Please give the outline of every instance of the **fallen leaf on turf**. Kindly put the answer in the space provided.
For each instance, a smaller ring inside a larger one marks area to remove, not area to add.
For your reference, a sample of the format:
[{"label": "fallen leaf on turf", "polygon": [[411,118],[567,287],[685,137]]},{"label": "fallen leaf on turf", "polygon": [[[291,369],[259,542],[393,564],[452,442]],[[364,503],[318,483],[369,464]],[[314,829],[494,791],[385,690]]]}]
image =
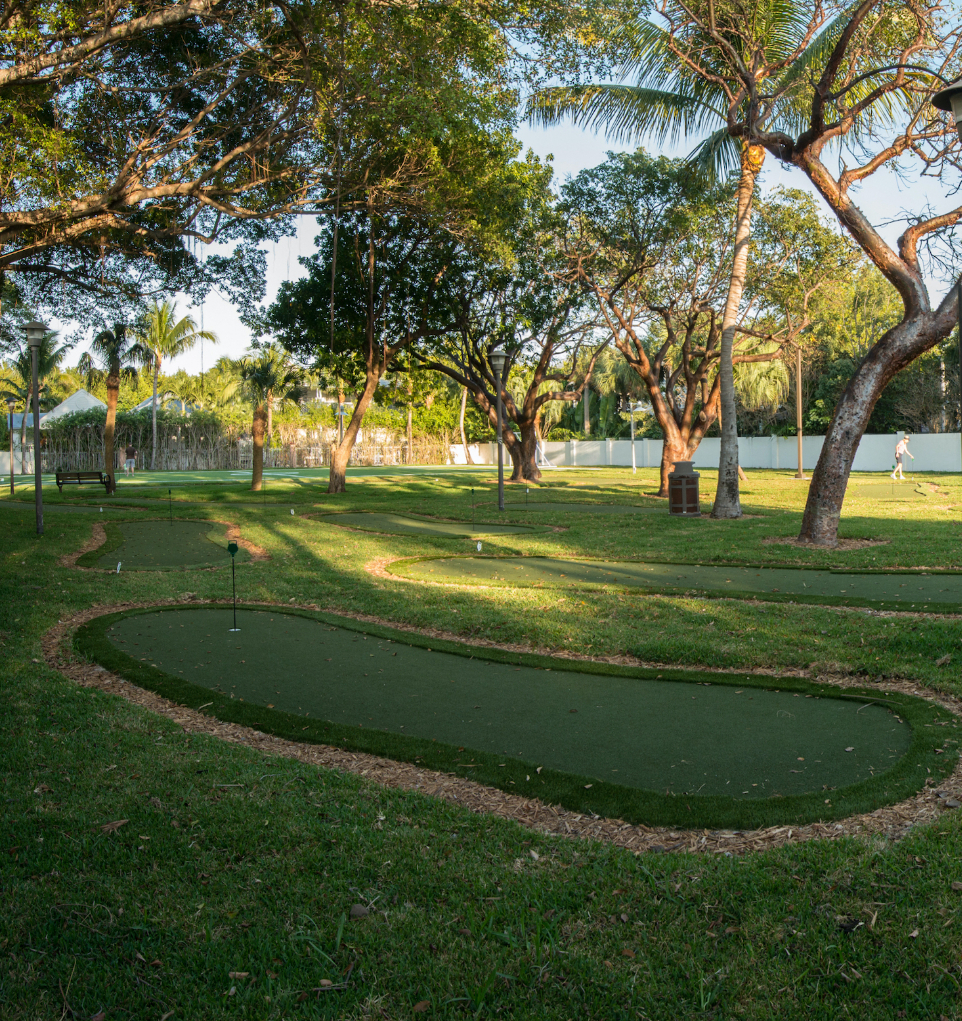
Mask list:
[{"label": "fallen leaf on turf", "polygon": [[951,654],[946,654],[941,657],[935,661],[935,665],[940,667],[948,664],[951,660]]},{"label": "fallen leaf on turf", "polygon": [[585,786],[585,789],[591,788],[594,785],[592,784],[587,784],[583,786]]},{"label": "fallen leaf on turf", "polygon": [[52,788],[42,783],[34,789],[34,793],[38,794],[42,794],[48,792],[52,792]]},{"label": "fallen leaf on turf", "polygon": [[851,747],[845,747],[845,752],[852,752],[855,750],[854,747],[849,746]]},{"label": "fallen leaf on turf", "polygon": [[306,1000],[308,996],[307,992],[303,992],[297,997],[295,1002],[302,1002]]},{"label": "fallen leaf on turf", "polygon": [[909,934],[909,938],[917,938],[919,934],[919,930],[915,929]]},{"label": "fallen leaf on turf", "polygon": [[951,889],[956,892],[962,892],[962,882],[958,881],[953,881],[951,884]]},{"label": "fallen leaf on turf", "polygon": [[146,963],[146,959],[138,952],[136,952],[135,955],[136,960],[140,961],[141,962]]},{"label": "fallen leaf on turf", "polygon": [[90,1021],[106,1021],[106,1014],[102,1011],[101,1011],[91,1017]]},{"label": "fallen leaf on turf", "polygon": [[359,918],[367,916],[369,913],[369,909],[361,904],[353,904],[350,910],[350,918]]},{"label": "fallen leaf on turf", "polygon": [[430,1001],[424,1000],[415,1004],[413,1008],[413,1012],[419,1013],[427,1011],[430,1007]]},{"label": "fallen leaf on turf", "polygon": [[162,967],[162,962],[158,959],[154,959],[154,960],[150,962],[150,966],[155,967]]},{"label": "fallen leaf on turf", "polygon": [[120,820],[114,821],[101,825],[101,831],[105,833],[111,833],[116,831],[120,828],[128,823],[129,819],[124,819]]},{"label": "fallen leaf on turf", "polygon": [[622,955],[628,958],[634,959],[636,955],[634,951],[626,948],[621,951]]},{"label": "fallen leaf on turf", "polygon": [[328,988],[332,986],[333,982],[328,979],[320,979],[320,988]]},{"label": "fallen leaf on turf", "polygon": [[249,972],[233,971],[229,973],[228,977],[232,979],[241,979],[249,977]]}]

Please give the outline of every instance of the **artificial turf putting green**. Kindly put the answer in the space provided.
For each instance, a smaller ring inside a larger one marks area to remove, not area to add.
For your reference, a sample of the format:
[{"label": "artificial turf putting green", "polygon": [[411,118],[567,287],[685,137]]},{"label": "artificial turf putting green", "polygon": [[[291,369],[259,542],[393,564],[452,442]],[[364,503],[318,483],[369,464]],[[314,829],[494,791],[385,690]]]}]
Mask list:
[{"label": "artificial turf putting green", "polygon": [[[214,566],[229,566],[230,562],[224,525],[207,521],[169,520],[154,519],[137,521],[105,522],[106,540],[101,547],[83,555],[78,561],[79,566],[114,569],[119,561],[122,570],[140,571],[203,568]],[[241,547],[236,554],[237,562],[249,559],[249,553]]]},{"label": "artificial turf putting green", "polygon": [[520,502],[505,503],[505,508],[512,511],[519,510],[554,512],[602,514],[635,514],[668,513],[668,507],[666,502],[659,506],[645,507],[627,504],[602,504],[551,502],[532,499],[528,503]]},{"label": "artificial turf putting green", "polygon": [[533,557],[491,557],[460,556],[416,558],[392,562],[387,569],[394,574],[418,580],[464,584],[559,587],[598,586],[733,596],[790,599],[805,602],[852,605],[913,607],[917,609],[957,608],[962,602],[962,572],[917,573],[849,572],[798,568],[736,567]]},{"label": "artificial turf putting green", "polygon": [[400,514],[365,512],[344,513],[311,516],[326,523],[345,526],[366,531],[394,534],[425,535],[448,537],[472,537],[485,535],[533,533],[548,530],[543,526],[536,526],[488,523],[474,523],[424,519]]},{"label": "artificial turf putting green", "polygon": [[527,656],[432,641],[430,648],[409,635],[316,614],[246,608],[238,614],[239,632],[230,632],[231,610],[221,607],[188,607],[115,614],[90,623],[78,632],[77,649],[132,680],[186,704],[295,739],[319,740],[415,761],[574,807],[642,822],[681,825],[743,826],[828,817],[839,811],[864,811],[906,795],[946,764],[935,753],[932,721],[952,718],[916,698],[849,693],[796,681],[771,681],[745,677],[648,671]]}]

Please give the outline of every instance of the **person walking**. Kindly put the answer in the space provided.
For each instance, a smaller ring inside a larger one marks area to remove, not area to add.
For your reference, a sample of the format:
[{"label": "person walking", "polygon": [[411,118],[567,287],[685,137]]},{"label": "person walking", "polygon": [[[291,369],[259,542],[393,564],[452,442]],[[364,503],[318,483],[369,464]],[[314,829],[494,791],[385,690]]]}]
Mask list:
[{"label": "person walking", "polygon": [[904,456],[907,455],[914,460],[914,455],[911,454],[908,447],[910,437],[906,435],[900,441],[897,445],[895,452],[896,465],[891,477],[894,480],[904,480],[903,465]]},{"label": "person walking", "polygon": [[137,451],[131,441],[125,448],[125,454],[126,458],[125,465],[125,475],[134,476],[135,462]]}]

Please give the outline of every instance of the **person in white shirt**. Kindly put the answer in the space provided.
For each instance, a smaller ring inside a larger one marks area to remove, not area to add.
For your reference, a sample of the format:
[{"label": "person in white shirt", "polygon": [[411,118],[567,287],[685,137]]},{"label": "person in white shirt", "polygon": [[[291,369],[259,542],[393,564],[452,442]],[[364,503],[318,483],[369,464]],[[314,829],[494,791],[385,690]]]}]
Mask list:
[{"label": "person in white shirt", "polygon": [[912,455],[908,449],[909,440],[909,436],[904,436],[897,445],[895,453],[896,461],[895,471],[891,474],[891,478],[899,480],[904,480],[903,467],[903,461],[905,454],[914,460],[914,455]]}]

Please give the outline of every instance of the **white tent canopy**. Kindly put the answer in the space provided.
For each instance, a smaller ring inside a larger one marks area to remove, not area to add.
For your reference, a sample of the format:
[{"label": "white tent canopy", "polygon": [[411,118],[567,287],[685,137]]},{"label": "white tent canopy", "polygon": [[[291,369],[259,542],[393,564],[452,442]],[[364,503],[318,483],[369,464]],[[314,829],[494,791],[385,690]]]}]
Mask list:
[{"label": "white tent canopy", "polygon": [[50,421],[72,413],[87,411],[93,409],[106,409],[107,405],[102,401],[92,395],[84,389],[80,389],[68,397],[60,404],[45,414],[41,415],[40,423],[42,428]]}]

